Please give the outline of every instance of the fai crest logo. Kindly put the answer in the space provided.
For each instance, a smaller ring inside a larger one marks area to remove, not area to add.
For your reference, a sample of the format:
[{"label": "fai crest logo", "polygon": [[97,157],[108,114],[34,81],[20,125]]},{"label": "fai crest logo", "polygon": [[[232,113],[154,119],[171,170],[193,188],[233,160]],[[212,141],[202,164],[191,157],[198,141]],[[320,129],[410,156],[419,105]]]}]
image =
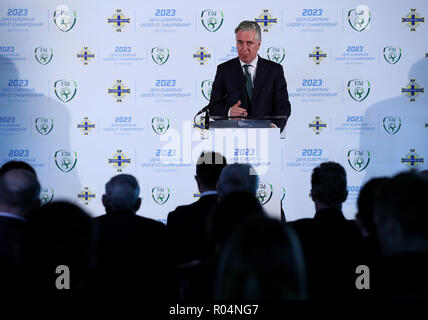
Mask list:
[{"label": "fai crest logo", "polygon": [[34,52],[36,60],[41,64],[44,65],[46,65],[52,60],[53,56],[53,50],[52,48],[42,47],[37,47]]},{"label": "fai crest logo", "polygon": [[127,17],[121,10],[122,9],[117,9],[115,13],[111,16],[113,17],[107,19],[107,22],[113,26],[115,28],[116,32],[122,32],[122,30],[126,25],[130,23],[130,18]]},{"label": "fai crest logo", "polygon": [[80,59],[83,63],[84,65],[88,65],[89,60],[95,58],[95,54],[91,53],[88,48],[89,47],[85,47],[80,51],[81,52],[76,55],[78,59]]},{"label": "fai crest logo", "polygon": [[395,64],[400,60],[402,53],[402,51],[400,47],[396,47],[388,46],[383,49],[383,55],[385,60],[390,64]]},{"label": "fai crest logo", "polygon": [[61,150],[59,150],[55,152],[55,161],[56,165],[61,171],[65,172],[69,172],[74,169],[77,163],[77,153],[73,151]]},{"label": "fai crest logo", "polygon": [[274,18],[270,13],[268,9],[265,9],[259,16],[259,17],[254,20],[260,25],[260,26],[263,31],[264,32],[268,32],[271,27],[275,24],[277,23],[277,18]]},{"label": "fai crest logo", "polygon": [[273,193],[273,188],[271,184],[267,183],[259,183],[257,191],[256,196],[259,200],[262,205],[264,205],[268,203],[272,197]]},{"label": "fai crest logo", "polygon": [[348,21],[351,27],[356,31],[360,32],[368,28],[370,23],[371,17],[370,11],[368,7],[364,5],[361,5],[356,8],[349,11],[348,14]]},{"label": "fai crest logo", "polygon": [[267,49],[267,56],[269,60],[275,62],[279,64],[284,60],[285,56],[285,50],[284,48],[276,47],[271,47]]},{"label": "fai crest logo", "polygon": [[91,192],[91,191],[88,187],[84,187],[84,190],[81,192],[77,194],[77,198],[83,202],[85,206],[86,205],[89,205],[89,202],[94,199],[96,198],[96,194]]},{"label": "fai crest logo", "polygon": [[401,127],[401,118],[392,116],[388,116],[383,119],[383,127],[387,133],[391,134],[392,135],[396,134],[400,129]]},{"label": "fai crest logo", "polygon": [[78,125],[77,123],[77,128],[81,130],[82,131],[84,135],[89,135],[87,134],[91,131],[89,130],[95,129],[95,124],[90,121],[86,116]]},{"label": "fai crest logo", "polygon": [[168,130],[170,125],[170,121],[169,118],[165,118],[155,117],[152,120],[152,127],[153,131],[159,135],[161,135],[165,134]]},{"label": "fai crest logo", "polygon": [[200,64],[200,65],[204,65],[206,61],[207,62],[211,57],[211,54],[208,53],[204,48],[205,47],[200,47],[200,48],[194,55],[193,53],[193,58],[197,60]]},{"label": "fai crest logo", "polygon": [[169,200],[170,196],[170,191],[169,187],[159,186],[157,187],[153,187],[152,190],[152,197],[155,202],[160,205],[162,205],[166,203]]},{"label": "fai crest logo", "polygon": [[366,99],[370,92],[370,82],[365,80],[357,79],[353,79],[348,82],[348,84],[347,89],[349,94],[352,99],[358,102],[360,102]]},{"label": "fai crest logo", "polygon": [[410,149],[410,152],[406,154],[402,159],[401,157],[401,163],[410,168],[415,168],[423,165],[424,161],[424,158],[420,157],[415,151],[415,149]]},{"label": "fai crest logo", "polygon": [[168,48],[157,47],[153,47],[151,51],[151,55],[153,60],[156,64],[161,65],[165,64],[168,60],[170,55],[170,52]]},{"label": "fai crest logo", "polygon": [[416,11],[416,9],[411,9],[409,13],[404,17],[402,17],[402,23],[405,23],[410,29],[410,31],[416,31],[416,28],[421,24],[419,23],[424,23],[424,17],[421,17]]},{"label": "fai crest logo", "polygon": [[220,29],[222,25],[224,20],[224,16],[222,11],[220,10],[216,10],[208,9],[201,12],[201,20],[202,24],[207,31],[211,32],[215,32]]},{"label": "fai crest logo", "polygon": [[282,192],[281,203],[285,198],[285,187],[282,187]]},{"label": "fai crest logo", "polygon": [[308,54],[309,58],[313,60],[317,66],[318,65],[319,65],[322,60],[323,59],[327,58],[327,53],[325,53],[317,46],[312,52]]},{"label": "fai crest logo", "polygon": [[75,81],[63,79],[55,82],[54,87],[55,93],[58,99],[59,99],[63,102],[68,102],[72,100],[75,96],[77,91],[77,84]]},{"label": "fai crest logo", "polygon": [[74,26],[76,22],[76,13],[75,11],[71,11],[69,7],[65,5],[60,5],[55,9],[54,14],[54,22],[55,24],[61,31],[66,32],[70,31]]},{"label": "fai crest logo", "polygon": [[366,169],[370,162],[370,152],[365,150],[354,149],[349,151],[348,152],[348,162],[351,168],[358,172],[360,172]]},{"label": "fai crest logo", "polygon": [[40,191],[40,196],[39,198],[41,202],[41,205],[44,205],[50,202],[54,199],[54,190],[51,188],[42,187]]},{"label": "fai crest logo", "polygon": [[205,80],[201,82],[201,91],[204,98],[209,101],[211,97],[211,93],[212,89],[213,80]]},{"label": "fai crest logo", "polygon": [[111,157],[113,158],[108,159],[108,163],[112,165],[113,167],[117,169],[117,172],[122,172],[123,167],[124,168],[131,163],[131,159],[126,156],[122,151],[123,150],[117,150],[117,152]]},{"label": "fai crest logo", "polygon": [[312,122],[308,124],[308,127],[312,129],[313,130],[315,134],[319,135],[321,131],[327,127],[327,124],[325,123],[317,116]]},{"label": "fai crest logo", "polygon": [[411,102],[417,101],[416,100],[416,98],[422,94],[423,92],[424,94],[424,88],[423,88],[417,83],[415,79],[410,79],[410,81],[407,85],[407,86],[401,89],[402,94],[403,94],[409,98]]},{"label": "fai crest logo", "polygon": [[117,80],[115,84],[113,84],[112,88],[109,88],[108,90],[108,94],[111,94],[116,100],[116,102],[122,102],[124,97],[128,94],[129,94],[131,93],[131,89],[126,87],[122,82],[121,80]]},{"label": "fai crest logo", "polygon": [[54,122],[52,118],[38,117],[35,121],[35,127],[39,134],[43,135],[47,135],[52,131],[54,124]]}]

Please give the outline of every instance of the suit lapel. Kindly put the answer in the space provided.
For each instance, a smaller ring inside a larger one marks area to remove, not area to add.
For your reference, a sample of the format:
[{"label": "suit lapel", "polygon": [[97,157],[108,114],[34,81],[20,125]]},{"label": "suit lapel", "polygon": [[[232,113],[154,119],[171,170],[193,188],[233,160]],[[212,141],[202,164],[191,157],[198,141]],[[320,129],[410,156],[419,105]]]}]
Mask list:
[{"label": "suit lapel", "polygon": [[257,95],[261,88],[265,78],[266,78],[267,74],[267,71],[265,67],[263,59],[259,56],[259,58],[257,64],[256,72],[253,89],[253,102],[257,96]]}]

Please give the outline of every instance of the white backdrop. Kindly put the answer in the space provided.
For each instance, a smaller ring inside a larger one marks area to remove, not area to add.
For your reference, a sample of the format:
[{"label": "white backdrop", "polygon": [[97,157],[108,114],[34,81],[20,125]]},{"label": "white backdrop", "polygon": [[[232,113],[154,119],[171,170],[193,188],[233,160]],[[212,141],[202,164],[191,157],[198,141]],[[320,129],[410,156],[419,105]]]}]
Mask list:
[{"label": "white backdrop", "polygon": [[[428,31],[425,19],[428,9],[427,1],[338,1],[271,1],[248,3],[219,0],[212,4],[196,1],[75,1],[2,1],[0,7],[0,164],[13,159],[27,161],[35,167],[42,183],[44,201],[66,198],[81,204],[94,216],[104,212],[100,201],[105,182],[119,171],[135,175],[140,182],[143,204],[139,214],[163,221],[176,206],[197,200],[197,187],[193,177],[195,169],[194,161],[183,161],[198,154],[184,146],[200,134],[200,129],[191,127],[194,114],[208,102],[210,86],[218,64],[237,56],[233,31],[241,20],[259,19],[263,32],[259,55],[283,64],[292,106],[292,114],[286,129],[286,138],[281,141],[282,188],[273,190],[276,199],[279,193],[288,220],[314,215],[314,210],[309,195],[311,170],[322,161],[330,160],[340,162],[348,172],[349,197],[343,210],[348,218],[354,218],[356,197],[362,183],[373,176],[390,175],[410,167],[426,169],[428,126],[427,94],[423,92],[428,83]],[[166,143],[178,136],[181,144],[173,147]]]}]

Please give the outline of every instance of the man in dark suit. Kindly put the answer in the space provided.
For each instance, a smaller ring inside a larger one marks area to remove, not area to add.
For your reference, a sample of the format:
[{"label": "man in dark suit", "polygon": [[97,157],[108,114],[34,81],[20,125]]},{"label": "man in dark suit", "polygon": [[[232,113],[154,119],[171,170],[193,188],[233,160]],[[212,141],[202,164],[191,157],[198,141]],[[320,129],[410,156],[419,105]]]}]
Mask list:
[{"label": "man in dark suit", "polygon": [[[278,64],[262,58],[257,53],[260,47],[261,41],[261,31],[259,25],[253,21],[242,21],[235,30],[236,38],[236,45],[239,57],[228,61],[218,66],[212,89],[210,103],[214,105],[210,109],[211,115],[217,116],[228,116],[247,118],[254,118],[266,116],[278,116],[283,115],[289,117],[291,110],[291,106],[289,101],[287,87],[282,66]],[[287,121],[286,119],[275,119],[271,122],[273,127],[278,127],[283,130]]]},{"label": "man in dark suit", "polygon": [[311,181],[311,197],[314,202],[316,212],[313,219],[302,219],[289,223],[296,231],[301,241],[307,266],[309,297],[315,299],[344,299],[355,296],[357,292],[355,286],[356,270],[362,238],[354,221],[346,220],[342,212],[342,204],[348,196],[347,187],[346,172],[340,164],[332,162],[325,162],[313,170]]},{"label": "man in dark suit", "polygon": [[212,299],[214,278],[216,250],[210,227],[212,214],[216,206],[217,198],[216,185],[221,172],[226,165],[226,160],[221,154],[212,152],[203,152],[199,158],[196,167],[196,174],[195,179],[197,183],[200,194],[200,199],[192,204],[178,207],[172,212],[168,213],[167,226],[167,231],[170,245],[174,255],[174,263],[176,267],[175,277],[176,279],[177,297],[181,300],[203,300],[207,301]]},{"label": "man in dark suit", "polygon": [[11,167],[8,169],[2,169],[0,176],[0,277],[1,289],[7,291],[15,286],[16,267],[15,254],[21,242],[21,238],[24,232],[26,221],[28,216],[31,211],[40,205],[39,195],[40,191],[40,185],[35,174],[26,169],[15,169]]},{"label": "man in dark suit", "polygon": [[222,170],[226,165],[226,160],[222,155],[212,152],[204,152],[199,158],[196,167],[196,174],[195,179],[197,183],[200,194],[200,199],[192,204],[178,207],[172,212],[169,213],[167,223],[167,230],[170,242],[174,252],[174,259],[176,265],[190,262],[196,260],[202,261],[212,259],[214,255],[214,244],[209,232],[208,227],[209,219],[217,201],[217,193],[216,188],[219,177]]},{"label": "man in dark suit", "polygon": [[171,270],[169,260],[169,252],[167,251],[165,226],[161,223],[135,214],[141,206],[140,189],[136,178],[127,174],[120,174],[112,178],[106,185],[102,201],[106,211],[105,215],[95,218],[96,227],[98,228],[99,236],[97,252],[97,263],[94,281],[91,286],[102,294],[128,294],[137,292],[140,299],[164,299],[170,297],[172,291]]}]

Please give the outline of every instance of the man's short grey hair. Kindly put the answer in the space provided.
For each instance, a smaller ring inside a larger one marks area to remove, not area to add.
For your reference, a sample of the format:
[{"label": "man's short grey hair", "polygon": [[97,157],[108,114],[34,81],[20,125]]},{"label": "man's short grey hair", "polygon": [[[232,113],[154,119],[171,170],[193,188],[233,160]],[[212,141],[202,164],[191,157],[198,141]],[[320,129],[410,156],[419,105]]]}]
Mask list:
[{"label": "man's short grey hair", "polygon": [[255,37],[257,41],[260,41],[261,39],[261,31],[260,27],[257,22],[253,21],[243,21],[236,27],[235,32],[236,35],[239,31],[256,31]]},{"label": "man's short grey hair", "polygon": [[258,187],[259,180],[258,176],[253,168],[250,164],[232,164],[225,167],[222,171],[219,178],[218,187],[218,196],[219,200],[223,199],[224,197],[233,192],[247,192],[256,195]]},{"label": "man's short grey hair", "polygon": [[127,174],[120,174],[111,178],[109,182],[106,183],[105,188],[105,195],[107,202],[108,210],[132,210],[137,201],[139,196],[140,188],[137,180],[134,176]]}]

